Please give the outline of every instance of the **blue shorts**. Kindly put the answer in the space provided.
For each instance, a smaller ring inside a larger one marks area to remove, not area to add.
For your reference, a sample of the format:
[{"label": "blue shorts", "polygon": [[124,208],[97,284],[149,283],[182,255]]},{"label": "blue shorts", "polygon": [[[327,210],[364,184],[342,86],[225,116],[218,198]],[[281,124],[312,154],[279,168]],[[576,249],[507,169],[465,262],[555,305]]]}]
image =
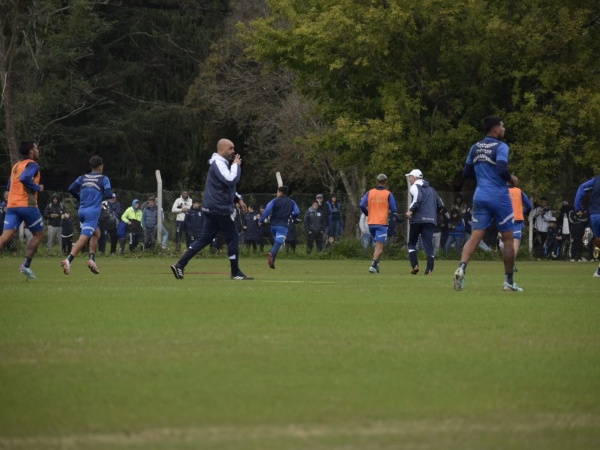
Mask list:
[{"label": "blue shorts", "polygon": [[275,241],[280,243],[280,245],[284,243],[287,236],[288,231],[288,227],[284,226],[273,226],[272,224],[271,228],[272,234],[274,238]]},{"label": "blue shorts", "polygon": [[78,212],[79,220],[81,224],[81,233],[89,238],[93,235],[96,229],[98,229],[98,223],[101,211],[100,208],[95,208],[93,209],[80,209]]},{"label": "blue shorts", "polygon": [[388,232],[388,226],[386,225],[369,225],[369,230],[375,242],[381,243],[385,243],[387,242]]},{"label": "blue shorts", "polygon": [[480,230],[489,228],[493,220],[500,232],[514,231],[514,215],[512,203],[507,190],[506,195],[497,196],[494,198],[480,198],[476,192],[473,203],[472,226],[472,230]]},{"label": "blue shorts", "polygon": [[513,238],[516,239],[521,240],[522,238],[523,221],[515,221],[514,223],[513,234]]},{"label": "blue shorts", "polygon": [[4,229],[7,230],[16,229],[20,226],[21,222],[25,222],[25,225],[33,234],[43,230],[44,226],[43,218],[38,208],[34,207],[15,207],[13,208],[7,208],[4,223]]}]

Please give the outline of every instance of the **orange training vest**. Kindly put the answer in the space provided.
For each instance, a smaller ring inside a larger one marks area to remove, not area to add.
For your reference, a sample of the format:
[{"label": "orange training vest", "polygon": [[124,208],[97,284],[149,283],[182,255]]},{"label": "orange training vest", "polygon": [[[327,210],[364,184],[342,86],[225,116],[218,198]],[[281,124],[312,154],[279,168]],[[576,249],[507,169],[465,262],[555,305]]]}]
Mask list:
[{"label": "orange training vest", "polygon": [[523,221],[524,217],[522,197],[522,192],[519,188],[515,187],[510,187],[509,192],[510,196],[513,207],[514,215],[514,221]]},{"label": "orange training vest", "polygon": [[[24,207],[37,207],[37,200],[38,192],[27,187],[20,181],[20,177],[28,164],[34,162],[34,160],[27,158],[16,163],[13,167],[11,173],[11,182],[7,204],[7,208]],[[34,179],[35,183],[39,185],[40,175],[39,169]]]},{"label": "orange training vest", "polygon": [[369,192],[367,204],[368,212],[368,225],[388,225],[389,207],[389,199],[390,191],[386,189],[381,190],[373,188]]}]

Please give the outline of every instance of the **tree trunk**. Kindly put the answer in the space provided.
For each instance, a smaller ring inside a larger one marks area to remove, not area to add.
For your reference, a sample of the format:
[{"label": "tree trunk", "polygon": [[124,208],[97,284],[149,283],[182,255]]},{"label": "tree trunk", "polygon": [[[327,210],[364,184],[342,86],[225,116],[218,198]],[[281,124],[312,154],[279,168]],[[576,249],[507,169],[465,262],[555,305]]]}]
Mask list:
[{"label": "tree trunk", "polygon": [[6,132],[8,153],[10,158],[11,166],[15,164],[19,160],[18,143],[16,128],[15,113],[11,75],[10,73],[2,73],[4,85],[3,88],[3,98],[2,100],[4,104],[5,114]]}]

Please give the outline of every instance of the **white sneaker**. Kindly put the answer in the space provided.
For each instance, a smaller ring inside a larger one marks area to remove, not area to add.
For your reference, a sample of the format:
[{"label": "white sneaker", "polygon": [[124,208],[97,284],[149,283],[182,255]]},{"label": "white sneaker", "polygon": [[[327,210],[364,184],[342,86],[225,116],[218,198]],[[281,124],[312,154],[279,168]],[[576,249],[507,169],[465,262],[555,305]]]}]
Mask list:
[{"label": "white sneaker", "polygon": [[523,288],[519,287],[516,283],[511,284],[506,281],[505,281],[503,285],[503,290],[506,291],[523,292]]},{"label": "white sneaker", "polygon": [[465,281],[465,275],[464,270],[460,267],[458,268],[457,268],[454,274],[453,283],[454,289],[457,291],[461,291],[464,289]]},{"label": "white sneaker", "polygon": [[61,262],[62,269],[63,268],[64,275],[69,275],[70,271],[70,263],[68,259],[66,259]]},{"label": "white sneaker", "polygon": [[599,271],[595,271],[593,275],[594,278],[600,278],[600,274],[597,272]]},{"label": "white sneaker", "polygon": [[99,274],[100,273],[95,261],[91,260],[89,260],[88,263],[88,267],[91,271],[91,272],[95,274]]}]

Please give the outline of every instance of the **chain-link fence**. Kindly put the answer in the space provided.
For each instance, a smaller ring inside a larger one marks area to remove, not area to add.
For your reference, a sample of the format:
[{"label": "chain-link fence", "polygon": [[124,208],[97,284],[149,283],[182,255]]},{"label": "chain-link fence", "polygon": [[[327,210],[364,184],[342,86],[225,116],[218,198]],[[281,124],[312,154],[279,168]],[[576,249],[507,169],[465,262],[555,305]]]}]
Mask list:
[{"label": "chain-link fence", "polygon": [[[345,239],[360,239],[359,221],[361,212],[358,206],[359,200],[351,199],[345,194],[323,194],[322,206],[319,207],[319,212],[323,217],[323,232],[325,240],[329,235],[334,235],[336,240]],[[156,192],[141,192],[115,189],[116,200],[112,206],[120,216],[138,199],[142,211],[146,206],[150,197],[160,198]],[[182,191],[170,191],[162,190],[162,208],[164,212],[164,225],[169,235],[168,242],[173,245],[176,233],[176,218],[177,214],[171,211],[182,194]],[[307,212],[316,198],[317,194],[309,193],[295,193],[289,197],[297,203],[301,213],[296,228],[298,245],[306,244],[307,239],[304,223],[304,219]],[[252,210],[248,214],[255,216],[275,197],[275,193],[250,193],[243,195],[244,202]],[[70,212],[78,235],[77,201],[68,193],[56,192],[64,209]],[[400,245],[406,243],[408,224],[397,227],[390,240]],[[39,193],[38,202],[39,208],[43,214],[54,193],[47,191]],[[408,205],[407,192],[394,192],[400,214],[405,211]],[[243,242],[247,220],[245,214],[240,214],[235,218]],[[448,192],[438,192],[449,211],[455,199],[455,194]],[[337,200],[341,214],[338,218],[332,211],[328,204],[332,205],[334,195]],[[202,201],[202,192],[194,191],[189,191],[189,198]],[[464,199],[470,198],[470,193],[461,193]]]},{"label": "chain-link fence", "polygon": [[[320,245],[326,247],[328,236],[334,236],[336,241],[343,241],[347,243],[361,242],[359,223],[361,212],[358,206],[359,199],[351,199],[347,194],[323,194],[323,205],[318,209],[323,218],[322,243],[315,242],[318,249]],[[164,248],[173,247],[177,250],[180,246],[175,244],[177,220],[172,208],[183,192],[164,190],[160,193],[122,190],[115,190],[116,199],[110,203],[119,218],[135,200],[139,200],[142,212],[151,196],[161,200],[164,213],[164,228],[169,235],[162,243],[160,234],[153,240],[162,244]],[[251,244],[256,248],[255,243],[248,239],[248,225],[275,196],[274,193],[251,193],[243,195],[244,201],[251,210],[246,214],[239,213],[234,217],[239,230],[242,244]],[[298,222],[292,225],[288,241],[294,245],[311,245],[305,227],[305,215],[318,195],[315,193],[294,193],[290,196],[298,205],[301,213]],[[447,213],[456,205],[462,212],[470,210],[473,192],[438,192],[447,208]],[[77,202],[69,193],[57,192],[63,209],[71,213],[74,226],[73,243],[77,240],[79,233],[79,223],[77,215]],[[543,243],[534,243],[531,223],[525,221],[522,241],[524,249],[532,251],[538,257],[544,257]],[[393,248],[403,248],[407,244],[408,222],[390,230],[389,246]],[[581,246],[585,250],[592,245],[584,239],[577,239],[573,241],[567,236],[560,254],[562,259],[577,258],[573,253],[573,248],[578,249],[577,256]],[[400,215],[404,213],[409,203],[408,190],[394,192]],[[499,245],[496,230],[492,226],[487,232],[483,242],[492,250],[498,249]],[[101,252],[110,251],[105,241],[111,241],[110,252],[115,251],[115,232],[104,231],[100,248]],[[54,193],[50,191],[39,192],[38,205],[43,215]],[[273,241],[267,225],[261,229],[258,245],[263,249]],[[333,204],[333,195],[337,198],[340,214],[338,218],[326,204]],[[443,250],[449,229],[444,225],[441,230],[441,249]],[[189,191],[189,197],[202,202],[202,191]],[[130,251],[134,249],[132,238],[134,234],[125,230]],[[139,230],[138,243],[142,249],[145,243],[143,230]],[[181,241],[181,248],[189,243],[188,235],[183,231]],[[28,231],[21,229],[20,236],[22,242],[28,239]],[[442,223],[448,219],[449,213],[437,220]],[[16,240],[9,248],[13,250],[20,245]],[[222,246],[223,242],[216,242],[217,247]],[[457,196],[462,197],[461,201],[457,202]],[[119,248],[124,249],[124,243]]]}]

